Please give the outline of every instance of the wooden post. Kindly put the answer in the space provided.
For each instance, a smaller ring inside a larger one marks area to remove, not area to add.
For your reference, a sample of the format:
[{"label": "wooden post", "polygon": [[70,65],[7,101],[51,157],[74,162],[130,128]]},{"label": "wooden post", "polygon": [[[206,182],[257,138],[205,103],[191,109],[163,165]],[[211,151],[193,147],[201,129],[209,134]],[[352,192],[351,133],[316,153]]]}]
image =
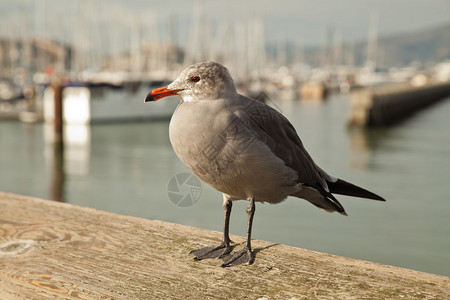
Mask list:
[{"label": "wooden post", "polygon": [[58,201],[63,201],[64,187],[64,145],[63,122],[63,96],[62,98],[63,89],[60,78],[55,78],[52,83],[52,87],[54,91],[54,103],[53,146],[52,176],[51,187],[50,186],[52,199]]},{"label": "wooden post", "polygon": [[63,110],[62,95],[63,89],[61,85],[61,80],[59,79],[55,79],[52,83],[52,87],[54,91],[54,139],[55,143],[59,143],[63,144]]}]

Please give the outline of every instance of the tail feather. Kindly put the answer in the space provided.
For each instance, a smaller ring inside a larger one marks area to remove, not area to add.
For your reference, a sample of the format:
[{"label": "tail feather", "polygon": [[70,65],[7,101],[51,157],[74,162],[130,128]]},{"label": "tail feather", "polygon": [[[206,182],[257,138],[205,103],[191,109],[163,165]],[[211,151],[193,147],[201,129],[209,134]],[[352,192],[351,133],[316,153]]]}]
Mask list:
[{"label": "tail feather", "polygon": [[347,213],[346,213],[344,208],[336,198],[330,193],[327,197],[328,200],[333,203],[333,205],[337,208],[336,211],[337,211],[341,214],[347,216]]},{"label": "tail feather", "polygon": [[350,183],[346,181],[339,179],[338,178],[336,182],[327,181],[327,184],[330,191],[332,193],[350,196],[371,199],[381,201],[386,201],[385,199],[378,195],[367,190]]},{"label": "tail feather", "polygon": [[293,196],[298,197],[306,200],[318,207],[328,212],[332,212],[336,211],[343,215],[347,215],[343,206],[339,202],[331,193],[327,192],[320,188],[319,189],[313,188],[307,186],[303,186],[302,190],[290,195]]}]

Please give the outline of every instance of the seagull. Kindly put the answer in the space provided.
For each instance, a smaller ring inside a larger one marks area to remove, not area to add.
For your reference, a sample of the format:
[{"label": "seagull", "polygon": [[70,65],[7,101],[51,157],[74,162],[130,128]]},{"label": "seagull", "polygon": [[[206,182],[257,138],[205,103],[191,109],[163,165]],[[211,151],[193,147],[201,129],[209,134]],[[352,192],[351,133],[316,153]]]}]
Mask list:
[{"label": "seagull", "polygon": [[[169,134],[172,147],[179,158],[197,177],[223,194],[223,203],[225,218],[222,242],[218,245],[191,251],[195,260],[210,258],[221,258],[223,262],[222,267],[253,264],[255,257],[251,244],[251,235],[256,202],[278,204],[290,196],[304,199],[327,212],[337,212],[343,215],[347,215],[343,207],[333,194],[337,194],[384,201],[385,199],[367,190],[328,174],[317,165],[305,149],[293,125],[280,113],[266,104],[239,94],[236,89],[235,84],[227,68],[216,62],[201,62],[188,67],[168,86],[154,89],[147,96],[144,102],[152,102],[168,96],[178,96],[181,100],[170,121]],[[246,243],[242,250],[234,253],[229,234],[229,226],[232,204],[236,200],[247,200],[249,204],[246,210],[248,217]]]}]

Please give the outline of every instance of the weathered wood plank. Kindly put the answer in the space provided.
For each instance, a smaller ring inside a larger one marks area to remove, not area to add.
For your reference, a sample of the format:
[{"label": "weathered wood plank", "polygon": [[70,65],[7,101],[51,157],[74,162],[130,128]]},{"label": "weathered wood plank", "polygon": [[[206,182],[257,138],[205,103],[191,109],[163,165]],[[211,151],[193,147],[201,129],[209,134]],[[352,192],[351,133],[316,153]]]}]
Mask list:
[{"label": "weathered wood plank", "polygon": [[[155,299],[232,299],[289,299],[450,299],[450,279],[446,277],[332,255],[261,241],[253,241],[257,251],[255,263],[251,266],[221,268],[218,260],[193,261],[188,251],[202,246],[219,243],[221,233],[168,223],[123,216],[71,205],[11,194],[0,193],[0,299]],[[233,236],[234,241],[244,241],[244,238]]]}]

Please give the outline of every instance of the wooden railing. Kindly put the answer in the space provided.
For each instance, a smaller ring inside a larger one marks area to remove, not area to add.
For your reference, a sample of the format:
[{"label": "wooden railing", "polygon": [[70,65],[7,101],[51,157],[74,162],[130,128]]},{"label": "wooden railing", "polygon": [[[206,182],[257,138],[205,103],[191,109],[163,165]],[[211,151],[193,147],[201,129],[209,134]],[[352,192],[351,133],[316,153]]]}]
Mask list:
[{"label": "wooden railing", "polygon": [[[221,261],[215,259],[194,261],[188,251],[202,246],[218,243],[222,237],[220,233],[181,225],[114,214],[78,206],[6,193],[0,193],[0,299],[260,299],[450,299],[450,280],[446,277],[286,246],[257,240],[252,243],[257,253],[254,265],[220,268]],[[233,236],[233,241],[242,242],[245,238]]]}]

